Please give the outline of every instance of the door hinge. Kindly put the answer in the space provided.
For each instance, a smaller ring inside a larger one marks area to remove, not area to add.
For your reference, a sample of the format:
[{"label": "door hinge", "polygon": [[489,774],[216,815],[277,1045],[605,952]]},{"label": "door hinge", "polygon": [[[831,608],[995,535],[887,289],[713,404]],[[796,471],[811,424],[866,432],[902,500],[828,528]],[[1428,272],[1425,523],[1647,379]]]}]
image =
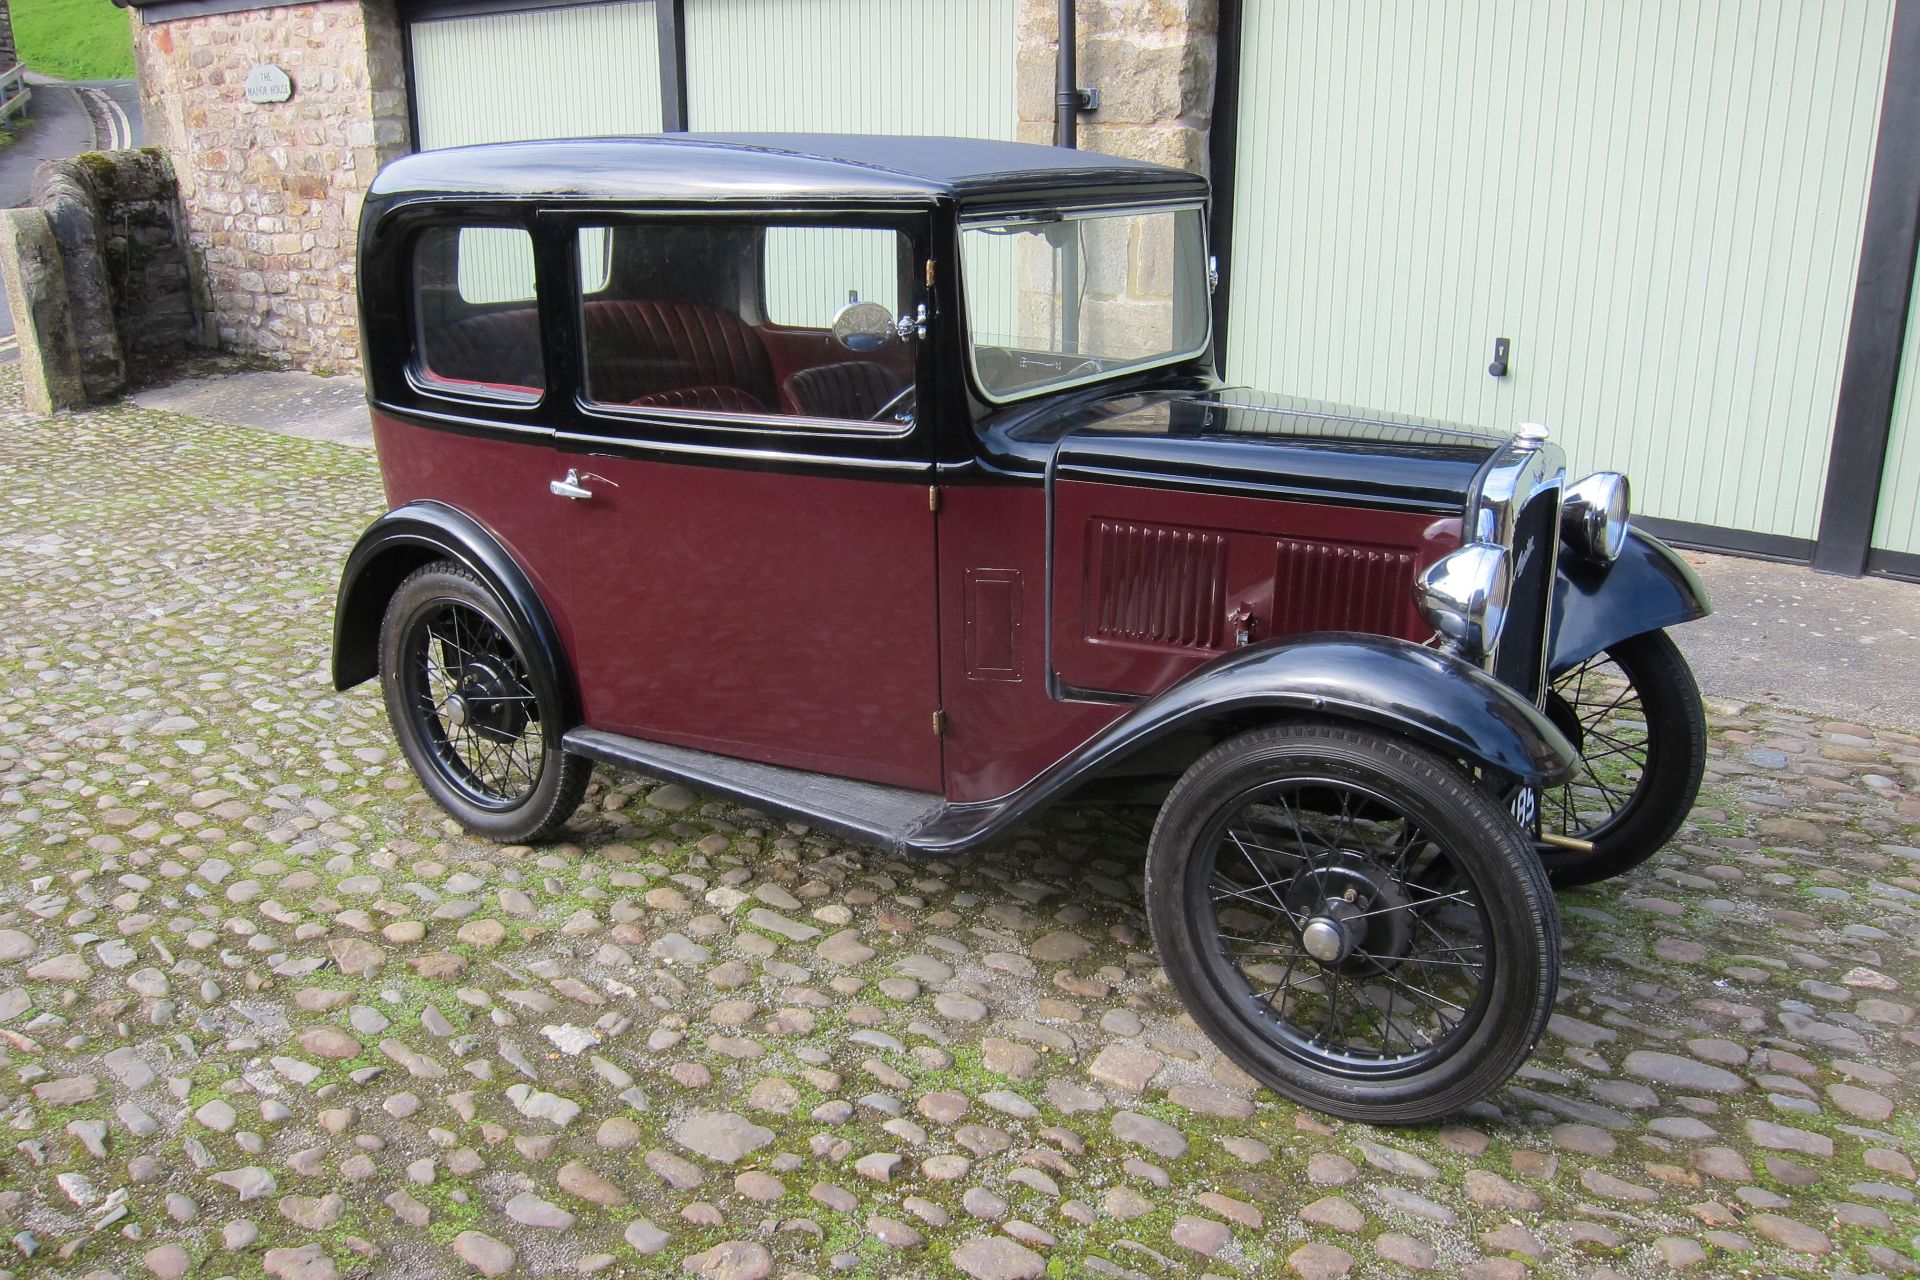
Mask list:
[{"label": "door hinge", "polygon": [[936,512],[940,509],[941,503],[940,492],[937,486],[929,486],[928,493],[929,508],[930,512]]},{"label": "door hinge", "polygon": [[935,260],[929,258],[925,262],[924,282],[926,287],[931,288],[935,285],[936,272]]},{"label": "door hinge", "polygon": [[943,736],[946,728],[946,716],[944,710],[935,709],[932,713],[931,720],[933,732],[937,736]]}]

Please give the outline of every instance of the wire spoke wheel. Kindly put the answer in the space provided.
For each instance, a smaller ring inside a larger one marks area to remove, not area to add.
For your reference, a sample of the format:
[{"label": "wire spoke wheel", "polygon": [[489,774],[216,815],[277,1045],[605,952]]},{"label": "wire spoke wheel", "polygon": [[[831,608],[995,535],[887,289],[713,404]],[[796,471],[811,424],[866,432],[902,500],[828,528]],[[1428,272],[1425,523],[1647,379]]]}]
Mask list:
[{"label": "wire spoke wheel", "polygon": [[1436,835],[1380,791],[1334,778],[1304,776],[1262,786],[1225,811],[1203,841],[1190,871],[1204,886],[1189,897],[1197,930],[1215,935],[1214,976],[1281,1051],[1319,1070],[1356,1077],[1389,1076],[1417,1071],[1450,1052],[1485,1010],[1490,929],[1483,896]]},{"label": "wire spoke wheel", "polygon": [[1580,753],[1580,761],[1568,782],[1540,796],[1542,829],[1591,843],[1593,850],[1545,849],[1541,858],[1557,888],[1585,884],[1622,873],[1656,853],[1681,826],[1696,797],[1704,770],[1706,741],[1704,715],[1695,683],[1682,655],[1665,632],[1650,632],[1617,643],[1552,678],[1544,710]]},{"label": "wire spoke wheel", "polygon": [[401,581],[386,605],[379,639],[382,692],[399,745],[428,794],[465,829],[503,843],[535,843],[561,832],[585,793],[592,763],[563,749],[563,734],[569,726],[562,686],[545,648],[491,587],[466,566],[438,560],[418,568]]},{"label": "wire spoke wheel", "polygon": [[1646,779],[1652,751],[1652,738],[1642,697],[1628,673],[1604,650],[1554,680],[1549,695],[1552,718],[1581,750],[1581,761],[1570,781],[1543,797],[1544,819],[1564,834],[1590,839],[1619,818]]},{"label": "wire spoke wheel", "polygon": [[1545,1026],[1558,974],[1559,922],[1546,876],[1529,840],[1495,798],[1456,765],[1406,741],[1355,726],[1300,721],[1250,731],[1216,745],[1189,768],[1166,799],[1149,846],[1145,887],[1149,920],[1166,975],[1197,1024],[1243,1069],[1288,1097],[1337,1115],[1383,1124],[1428,1123],[1486,1096],[1522,1064]]},{"label": "wire spoke wheel", "polygon": [[486,809],[508,809],[523,803],[538,788],[545,754],[537,699],[525,660],[508,637],[490,618],[465,600],[442,599],[414,613],[402,642],[403,679],[406,697],[422,740],[429,745],[435,767],[471,803]]}]

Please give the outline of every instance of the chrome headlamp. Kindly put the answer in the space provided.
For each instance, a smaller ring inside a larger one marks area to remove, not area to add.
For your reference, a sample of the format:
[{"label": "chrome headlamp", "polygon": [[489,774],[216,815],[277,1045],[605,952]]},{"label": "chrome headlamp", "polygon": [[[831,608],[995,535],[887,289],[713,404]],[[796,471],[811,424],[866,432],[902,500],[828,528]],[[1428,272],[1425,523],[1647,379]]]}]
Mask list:
[{"label": "chrome headlamp", "polygon": [[1571,485],[1565,492],[1561,513],[1561,534],[1566,543],[1581,557],[1603,564],[1611,564],[1623,550],[1629,522],[1629,485],[1626,476],[1615,472],[1596,472]]},{"label": "chrome headlamp", "polygon": [[1454,551],[1427,568],[1415,582],[1415,603],[1423,618],[1441,635],[1444,649],[1470,661],[1479,661],[1496,646],[1506,621],[1512,578],[1508,552],[1495,543],[1475,542]]}]

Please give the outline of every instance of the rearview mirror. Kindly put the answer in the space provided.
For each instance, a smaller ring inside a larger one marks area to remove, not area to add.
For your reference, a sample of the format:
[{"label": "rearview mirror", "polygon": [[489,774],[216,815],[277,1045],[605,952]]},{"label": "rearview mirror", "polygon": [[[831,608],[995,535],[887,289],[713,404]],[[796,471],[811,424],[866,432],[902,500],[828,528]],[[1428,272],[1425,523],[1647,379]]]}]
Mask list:
[{"label": "rearview mirror", "polygon": [[891,310],[878,301],[849,301],[835,315],[832,321],[832,332],[835,339],[848,349],[857,352],[870,352],[876,350],[895,334],[895,321]]}]

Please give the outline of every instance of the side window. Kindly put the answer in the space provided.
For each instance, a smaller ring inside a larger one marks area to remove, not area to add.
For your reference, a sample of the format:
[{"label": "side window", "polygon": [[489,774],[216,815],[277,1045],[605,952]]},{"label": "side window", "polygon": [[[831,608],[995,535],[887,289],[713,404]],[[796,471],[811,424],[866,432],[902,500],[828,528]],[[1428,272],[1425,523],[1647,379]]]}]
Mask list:
[{"label": "side window", "polygon": [[419,375],[424,381],[461,392],[525,399],[537,398],[545,384],[535,292],[534,259],[530,235],[522,228],[434,226],[419,233],[413,252],[413,289]]},{"label": "side window", "polygon": [[775,325],[827,329],[838,311],[850,301],[874,301],[886,307],[892,315],[899,313],[899,237],[892,232],[864,228],[769,227],[763,257],[763,295],[769,321]]},{"label": "side window", "polygon": [[[742,417],[859,423],[895,432],[912,421],[915,341],[897,336],[891,322],[916,295],[911,241],[891,230],[760,225],[715,219],[695,224],[650,221],[579,229],[586,394],[597,404],[720,421]],[[868,303],[860,333],[834,323],[851,301]],[[604,284],[596,290],[593,262],[605,261]]]},{"label": "side window", "polygon": [[578,241],[579,268],[582,292],[588,296],[603,292],[611,282],[611,239],[604,229],[592,229],[581,234]]}]

